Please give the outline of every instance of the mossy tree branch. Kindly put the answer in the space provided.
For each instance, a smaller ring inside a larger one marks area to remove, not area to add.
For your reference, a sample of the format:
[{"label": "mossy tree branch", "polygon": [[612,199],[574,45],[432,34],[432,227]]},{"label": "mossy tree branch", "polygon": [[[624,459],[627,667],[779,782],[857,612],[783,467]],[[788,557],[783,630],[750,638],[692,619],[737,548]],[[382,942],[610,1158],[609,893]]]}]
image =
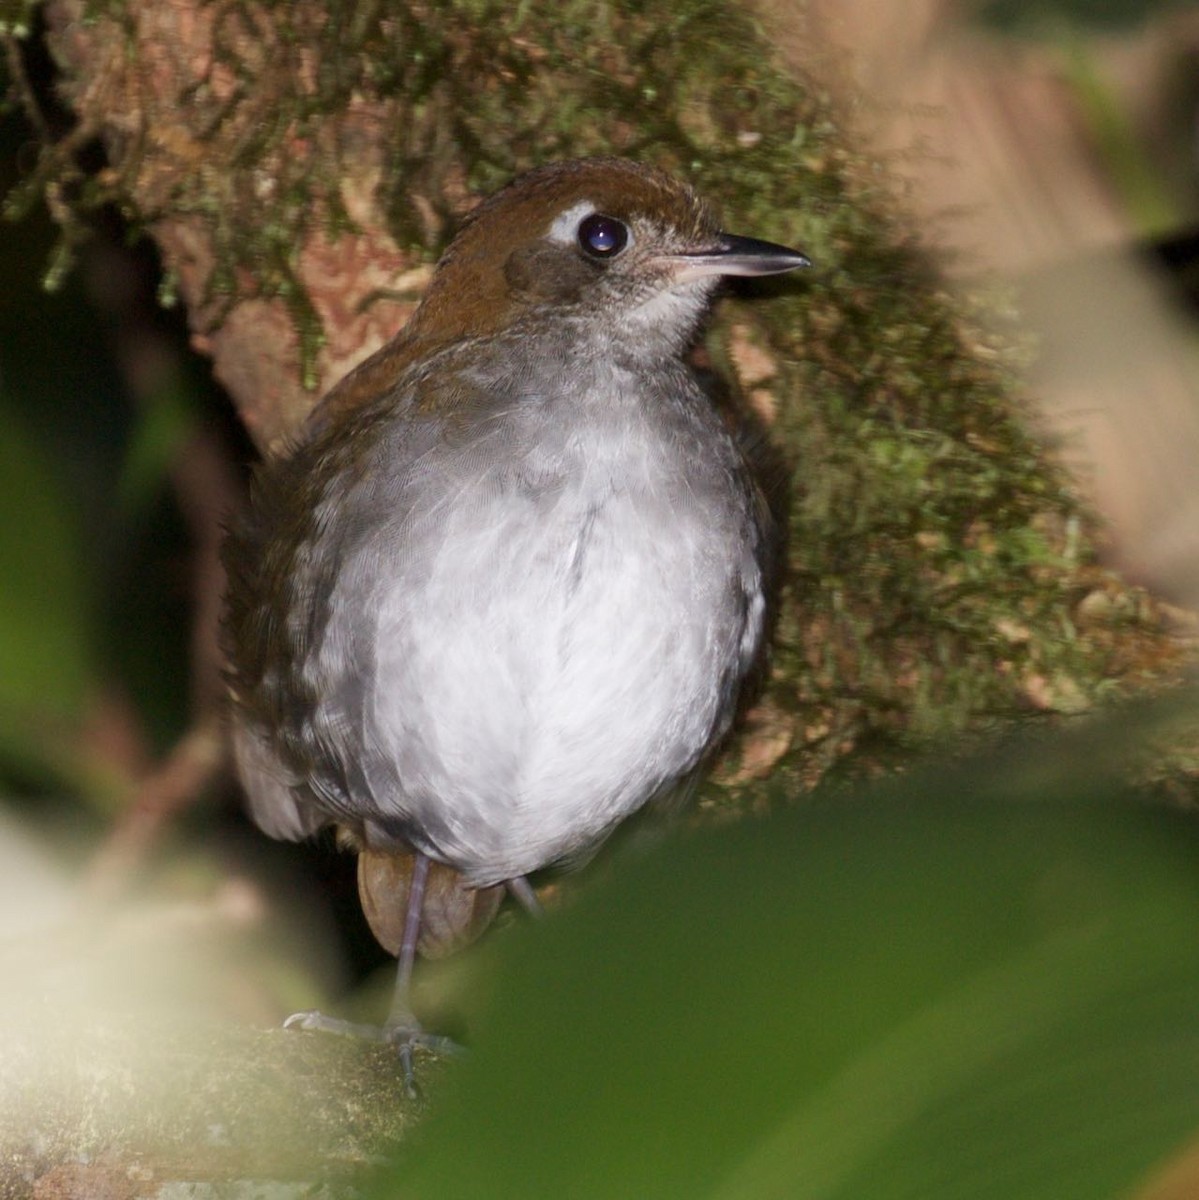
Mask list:
[{"label": "mossy tree branch", "polygon": [[[1159,675],[1171,652],[1142,603],[1092,562],[1086,517],[1067,479],[1025,422],[1005,350],[940,281],[889,192],[885,167],[851,141],[822,88],[776,61],[766,34],[736,5],[707,0],[614,7],[588,0],[559,4],[380,0],[279,5],[243,0],[51,0],[47,34],[80,126],[71,139],[45,148],[37,186],[58,187],[75,212],[113,200],[158,243],[169,280],[187,304],[196,346],[208,354],[256,441],[269,452],[284,445],[318,395],[405,323],[437,252],[476,197],[527,166],[551,158],[599,152],[641,156],[686,174],[750,232],[808,249],[818,266],[803,289],[784,288],[765,306],[733,298],[707,338],[707,354],[735,382],[733,404],[767,427],[778,454],[776,499],[791,536],[771,680],[750,724],[758,735],[722,776],[731,787],[772,769],[807,784],[865,745],[896,745],[1021,714],[1079,712],[1104,693]],[[109,165],[81,178],[75,155],[84,133],[102,141]],[[1113,605],[1080,604],[1096,592],[1116,594]]]}]

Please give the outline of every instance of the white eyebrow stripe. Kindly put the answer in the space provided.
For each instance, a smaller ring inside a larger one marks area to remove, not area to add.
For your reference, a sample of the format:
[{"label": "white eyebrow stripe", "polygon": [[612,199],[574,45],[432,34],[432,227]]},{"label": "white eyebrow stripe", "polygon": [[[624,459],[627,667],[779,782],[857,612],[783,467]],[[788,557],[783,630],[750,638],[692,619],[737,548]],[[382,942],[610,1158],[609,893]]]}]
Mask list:
[{"label": "white eyebrow stripe", "polygon": [[597,211],[596,203],[584,199],[561,213],[552,223],[547,235],[548,239],[565,245],[573,244],[576,238],[579,223],[587,216]]}]

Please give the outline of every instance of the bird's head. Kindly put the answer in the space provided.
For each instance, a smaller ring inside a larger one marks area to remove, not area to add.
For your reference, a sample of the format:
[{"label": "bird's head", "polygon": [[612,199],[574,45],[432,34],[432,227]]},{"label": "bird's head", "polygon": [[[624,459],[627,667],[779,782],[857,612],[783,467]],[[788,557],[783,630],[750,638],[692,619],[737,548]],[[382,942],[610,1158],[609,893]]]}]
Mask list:
[{"label": "bird's head", "polygon": [[407,333],[417,339],[436,342],[492,334],[524,322],[567,322],[575,332],[630,339],[652,352],[678,352],[692,333],[720,276],[777,274],[808,265],[807,257],[787,247],[722,232],[711,208],[688,185],[659,170],[618,158],[593,158],[554,163],[522,175],[477,207],[443,256],[429,290]]}]

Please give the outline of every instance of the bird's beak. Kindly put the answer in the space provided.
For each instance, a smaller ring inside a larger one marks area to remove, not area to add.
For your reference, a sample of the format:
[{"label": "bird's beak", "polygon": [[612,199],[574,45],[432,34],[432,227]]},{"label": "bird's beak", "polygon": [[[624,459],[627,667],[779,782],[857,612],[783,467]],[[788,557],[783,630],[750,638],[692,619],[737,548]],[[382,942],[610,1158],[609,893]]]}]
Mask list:
[{"label": "bird's beak", "polygon": [[666,256],[659,260],[673,267],[675,281],[680,282],[711,276],[759,276],[783,273],[812,265],[807,256],[793,249],[777,244],[753,238],[734,235],[721,232],[717,235],[713,245],[696,251]]}]

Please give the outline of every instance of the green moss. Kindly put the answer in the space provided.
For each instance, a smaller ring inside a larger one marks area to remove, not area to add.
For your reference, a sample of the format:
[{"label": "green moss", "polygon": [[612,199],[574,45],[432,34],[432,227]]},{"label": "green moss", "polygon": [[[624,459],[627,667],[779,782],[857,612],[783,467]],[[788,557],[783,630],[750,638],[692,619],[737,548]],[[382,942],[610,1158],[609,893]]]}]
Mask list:
[{"label": "green moss", "polygon": [[0,0],[0,36],[11,36],[17,38],[23,38],[29,35],[33,16],[38,0]]}]

